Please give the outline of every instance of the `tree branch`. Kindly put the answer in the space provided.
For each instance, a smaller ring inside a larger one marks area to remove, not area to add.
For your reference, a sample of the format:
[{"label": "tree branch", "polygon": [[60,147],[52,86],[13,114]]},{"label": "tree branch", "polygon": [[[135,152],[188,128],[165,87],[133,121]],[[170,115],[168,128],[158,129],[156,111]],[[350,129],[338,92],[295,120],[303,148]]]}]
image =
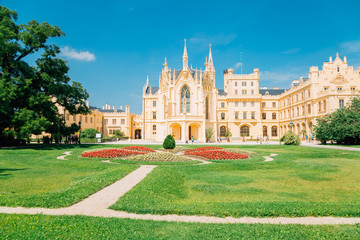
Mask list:
[{"label": "tree branch", "polygon": [[23,53],[17,58],[16,57],[15,61],[19,61],[20,60],[29,54],[34,50],[35,50],[35,47],[31,47],[29,50]]}]

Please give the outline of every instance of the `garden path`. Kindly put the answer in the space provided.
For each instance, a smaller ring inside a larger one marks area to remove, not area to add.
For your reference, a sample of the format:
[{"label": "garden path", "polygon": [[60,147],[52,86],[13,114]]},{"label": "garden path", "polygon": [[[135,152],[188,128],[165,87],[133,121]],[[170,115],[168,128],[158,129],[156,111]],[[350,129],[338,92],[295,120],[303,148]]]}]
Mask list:
[{"label": "garden path", "polygon": [[69,155],[71,155],[71,151],[66,151],[68,152],[64,152],[63,155],[57,157],[57,159],[63,160],[67,160],[64,158]]}]

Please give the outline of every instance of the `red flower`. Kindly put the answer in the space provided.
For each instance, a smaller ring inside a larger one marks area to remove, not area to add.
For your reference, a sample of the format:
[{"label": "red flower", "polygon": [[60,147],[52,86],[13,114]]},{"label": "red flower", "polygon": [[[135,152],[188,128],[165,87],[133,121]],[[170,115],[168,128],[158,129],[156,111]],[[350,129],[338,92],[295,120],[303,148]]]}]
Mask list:
[{"label": "red flower", "polygon": [[152,149],[147,147],[141,146],[130,146],[122,148],[123,149],[136,151],[143,152],[154,152],[156,151]]},{"label": "red flower", "polygon": [[185,151],[185,155],[194,155],[206,158],[207,159],[217,160],[234,159],[241,159],[248,158],[248,155],[235,153],[223,151],[224,150],[218,150],[223,148],[213,147],[203,147],[201,148],[193,149]]},{"label": "red flower", "polygon": [[97,158],[113,158],[121,156],[135,155],[140,154],[147,154],[144,152],[132,151],[121,149],[104,149],[106,150],[101,150],[90,152],[85,152],[81,154],[82,157]]}]

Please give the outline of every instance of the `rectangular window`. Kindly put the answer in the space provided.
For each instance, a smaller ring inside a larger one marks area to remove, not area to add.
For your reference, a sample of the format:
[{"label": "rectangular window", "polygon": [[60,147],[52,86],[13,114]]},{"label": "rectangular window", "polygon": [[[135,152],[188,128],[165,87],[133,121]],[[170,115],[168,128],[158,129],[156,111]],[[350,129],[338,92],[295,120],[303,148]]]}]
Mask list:
[{"label": "rectangular window", "polygon": [[76,115],[73,115],[73,121],[76,122]]},{"label": "rectangular window", "polygon": [[238,107],[238,102],[235,102],[235,107]]},{"label": "rectangular window", "polygon": [[243,119],[247,119],[247,112],[243,112]]},{"label": "rectangular window", "polygon": [[344,101],[345,100],[341,99],[339,101],[339,108],[343,108],[344,106]]},{"label": "rectangular window", "polygon": [[235,112],[235,119],[239,119],[238,112]]},{"label": "rectangular window", "polygon": [[221,108],[225,108],[225,102],[221,102]]},{"label": "rectangular window", "polygon": [[276,108],[276,102],[272,102],[272,107],[275,108]]},{"label": "rectangular window", "polygon": [[308,114],[311,114],[311,106],[312,105],[308,104]]},{"label": "rectangular window", "polygon": [[80,119],[78,120],[82,122],[82,116],[80,114]]},{"label": "rectangular window", "polygon": [[88,121],[88,117],[85,117],[85,123],[89,122]]},{"label": "rectangular window", "polygon": [[251,80],[251,86],[255,85],[254,84]]},{"label": "rectangular window", "polygon": [[121,119],[121,124],[124,125],[125,123],[125,119]]},{"label": "rectangular window", "polygon": [[225,113],[221,113],[221,120],[225,120]]},{"label": "rectangular window", "polygon": [[238,90],[235,90],[235,95],[238,95]]},{"label": "rectangular window", "polygon": [[254,90],[251,90],[251,95],[254,95]]},{"label": "rectangular window", "polygon": [[156,119],[156,112],[151,113],[153,114],[153,119]]},{"label": "rectangular window", "polygon": [[255,112],[251,112],[251,119],[255,119]]},{"label": "rectangular window", "polygon": [[327,91],[328,89],[328,87],[324,87],[324,91]]},{"label": "rectangular window", "polygon": [[235,86],[237,86],[237,82],[235,82]]},{"label": "rectangular window", "polygon": [[108,119],[105,119],[105,125],[109,124],[108,123]]},{"label": "rectangular window", "polygon": [[90,123],[93,123],[93,118],[91,116],[90,120]]},{"label": "rectangular window", "polygon": [[275,120],[276,118],[276,113],[272,113],[272,119]]},{"label": "rectangular window", "polygon": [[112,119],[112,124],[115,125],[116,125],[116,119]]},{"label": "rectangular window", "polygon": [[321,112],[322,104],[320,100],[319,105],[319,112]]},{"label": "rectangular window", "polygon": [[242,82],[242,86],[246,86],[246,82]]},{"label": "rectangular window", "polygon": [[254,107],[255,106],[255,102],[251,102],[251,107]]},{"label": "rectangular window", "polygon": [[342,91],[342,87],[338,87],[337,89],[338,91]]},{"label": "rectangular window", "polygon": [[246,95],[247,94],[247,90],[242,90],[242,95]]},{"label": "rectangular window", "polygon": [[156,101],[153,101],[153,107],[156,107]]},{"label": "rectangular window", "polygon": [[262,113],[262,118],[263,120],[266,119],[266,113]]},{"label": "rectangular window", "polygon": [[243,102],[243,107],[246,107],[247,106],[247,102]]},{"label": "rectangular window", "polygon": [[153,125],[153,135],[156,135],[156,125]]},{"label": "rectangular window", "polygon": [[355,87],[351,87],[351,91],[355,91],[357,89]]},{"label": "rectangular window", "polygon": [[324,100],[323,106],[323,110],[326,111],[326,100]]},{"label": "rectangular window", "polygon": [[266,102],[262,102],[262,108],[265,108],[266,106]]}]

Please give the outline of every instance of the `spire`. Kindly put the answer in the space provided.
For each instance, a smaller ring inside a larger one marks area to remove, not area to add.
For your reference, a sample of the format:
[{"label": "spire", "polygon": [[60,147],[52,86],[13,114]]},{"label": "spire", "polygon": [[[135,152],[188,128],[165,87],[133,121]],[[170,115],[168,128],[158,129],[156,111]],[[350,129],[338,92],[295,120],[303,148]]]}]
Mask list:
[{"label": "spire", "polygon": [[187,69],[188,67],[188,57],[186,43],[186,38],[184,41],[184,46],[183,61],[183,69]]},{"label": "spire", "polygon": [[164,68],[164,71],[167,72],[168,70],[168,66],[166,56],[165,59],[165,63],[163,64]]},{"label": "spire", "polygon": [[211,43],[209,46],[209,58],[208,65],[210,70],[214,70],[212,69],[214,68],[212,55],[211,48]]},{"label": "spire", "polygon": [[339,58],[339,53],[337,51],[336,55],[336,58]]},{"label": "spire", "polygon": [[205,65],[204,63],[205,67],[205,72],[207,70],[208,64],[208,60],[206,56]]},{"label": "spire", "polygon": [[149,75],[147,75],[147,80],[146,84],[149,85]]}]

